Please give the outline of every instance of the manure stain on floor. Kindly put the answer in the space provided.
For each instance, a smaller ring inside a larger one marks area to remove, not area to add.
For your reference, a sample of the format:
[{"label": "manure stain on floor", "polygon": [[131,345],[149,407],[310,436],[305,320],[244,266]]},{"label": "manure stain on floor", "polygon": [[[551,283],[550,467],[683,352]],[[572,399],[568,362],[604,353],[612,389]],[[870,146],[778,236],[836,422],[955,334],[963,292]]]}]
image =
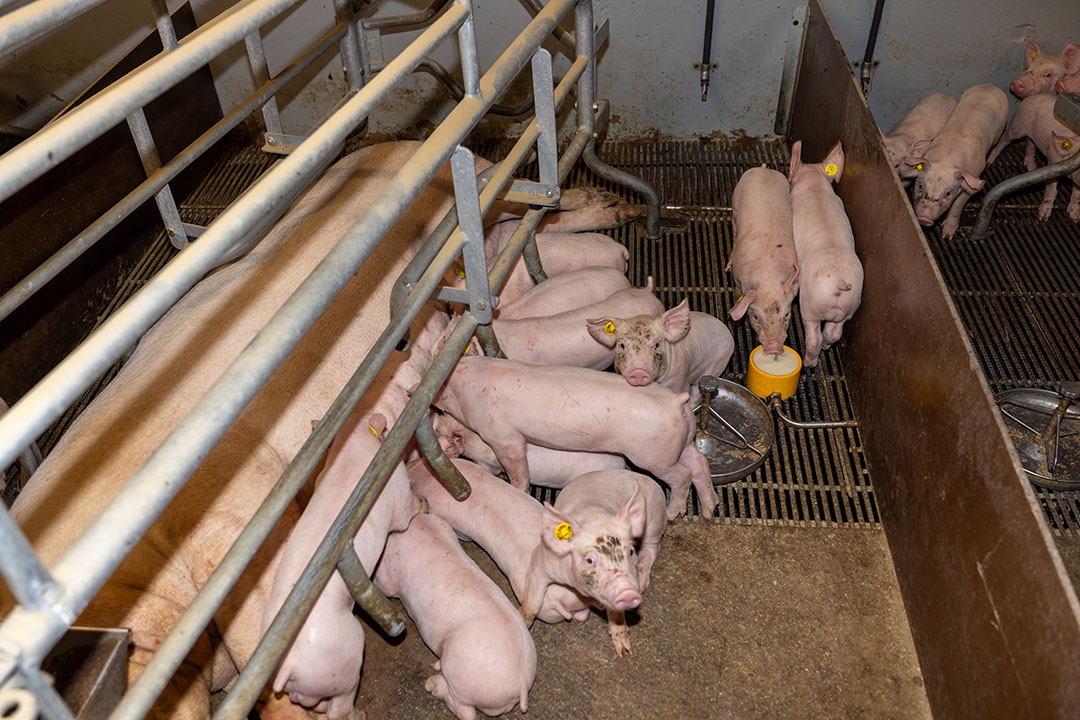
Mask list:
[{"label": "manure stain on floor", "polygon": [[[586,623],[535,624],[531,632],[537,645],[538,667],[526,714],[516,709],[502,717],[526,720],[617,719],[656,717],[685,718],[930,718],[930,712],[884,534],[881,530],[714,525],[701,522],[670,523],[641,609],[628,615],[633,655],[617,658],[603,617],[595,612]],[[368,712],[368,719],[454,718],[444,705],[422,689],[435,656],[423,645],[410,619],[404,639],[392,643],[370,630],[357,707]],[[509,585],[480,547],[466,542],[466,550],[508,595]]]}]

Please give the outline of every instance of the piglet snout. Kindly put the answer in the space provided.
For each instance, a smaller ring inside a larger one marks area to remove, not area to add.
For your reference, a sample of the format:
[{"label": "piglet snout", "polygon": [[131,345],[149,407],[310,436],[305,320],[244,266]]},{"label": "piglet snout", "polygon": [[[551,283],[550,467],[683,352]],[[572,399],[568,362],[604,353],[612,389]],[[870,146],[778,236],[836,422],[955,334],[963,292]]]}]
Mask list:
[{"label": "piglet snout", "polygon": [[921,214],[917,215],[917,219],[921,226],[926,227],[931,227],[934,223],[933,218],[928,215]]},{"label": "piglet snout", "polygon": [[1015,94],[1020,95],[1026,91],[1026,84],[1021,77],[1013,80],[1010,84],[1010,91]]},{"label": "piglet snout", "polygon": [[630,385],[635,386],[647,386],[651,381],[651,377],[649,373],[642,369],[635,369],[626,375],[626,378]]},{"label": "piglet snout", "polygon": [[612,604],[614,609],[619,611],[623,611],[636,608],[640,605],[642,598],[640,593],[632,589],[625,589],[618,594],[614,599]]},{"label": "piglet snout", "polygon": [[770,343],[765,346],[763,350],[764,353],[770,355],[781,355],[784,351],[782,345],[778,342],[774,343]]}]

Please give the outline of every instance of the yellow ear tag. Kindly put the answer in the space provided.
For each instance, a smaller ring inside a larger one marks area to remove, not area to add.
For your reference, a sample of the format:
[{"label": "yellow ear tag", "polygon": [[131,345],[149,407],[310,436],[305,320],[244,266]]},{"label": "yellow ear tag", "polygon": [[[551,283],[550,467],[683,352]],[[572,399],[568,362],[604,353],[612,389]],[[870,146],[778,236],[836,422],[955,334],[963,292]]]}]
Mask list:
[{"label": "yellow ear tag", "polygon": [[564,522],[557,525],[554,531],[554,537],[560,541],[567,541],[572,537],[573,533],[570,524]]},{"label": "yellow ear tag", "polygon": [[1032,52],[1031,56],[1032,60],[1035,60],[1037,58],[1037,54],[1036,52]]},{"label": "yellow ear tag", "polygon": [[826,166],[825,171],[827,175],[831,177],[836,175],[838,170],[837,166],[831,163]]},{"label": "yellow ear tag", "polygon": [[368,427],[371,432],[375,437],[376,439],[380,439],[379,433],[377,432],[373,426],[369,424]]},{"label": "yellow ear tag", "polygon": [[604,332],[608,335],[615,335],[615,327],[614,323],[609,321],[604,328]]},{"label": "yellow ear tag", "polygon": [[465,271],[459,268],[455,268],[455,271],[459,278],[464,279],[466,276]]},{"label": "yellow ear tag", "polygon": [[920,171],[923,170],[923,165],[924,164],[920,163],[912,167],[916,170]]},{"label": "yellow ear tag", "polygon": [[1067,138],[1062,139],[1059,145],[1062,150],[1067,151],[1071,148],[1071,141]]}]

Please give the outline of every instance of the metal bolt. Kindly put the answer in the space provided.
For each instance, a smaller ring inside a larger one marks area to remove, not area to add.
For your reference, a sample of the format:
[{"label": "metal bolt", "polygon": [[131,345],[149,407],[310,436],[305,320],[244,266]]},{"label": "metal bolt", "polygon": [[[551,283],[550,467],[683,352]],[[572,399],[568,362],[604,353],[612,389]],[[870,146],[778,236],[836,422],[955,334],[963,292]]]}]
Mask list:
[{"label": "metal bolt", "polygon": [[487,309],[487,303],[482,299],[476,301],[475,305],[478,310],[482,311]]},{"label": "metal bolt", "polygon": [[550,189],[546,191],[546,196],[551,199],[554,195],[554,190]]},{"label": "metal bolt", "polygon": [[276,138],[273,136],[269,136],[267,139],[267,144],[270,145],[275,145],[276,143]]}]

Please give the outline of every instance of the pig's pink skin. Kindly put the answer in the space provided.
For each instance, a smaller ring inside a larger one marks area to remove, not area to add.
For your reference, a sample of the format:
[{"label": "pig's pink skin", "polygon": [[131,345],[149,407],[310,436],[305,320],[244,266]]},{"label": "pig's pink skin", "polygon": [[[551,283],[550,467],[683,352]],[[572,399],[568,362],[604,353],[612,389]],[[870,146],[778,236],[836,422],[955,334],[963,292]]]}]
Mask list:
[{"label": "pig's pink skin", "polygon": [[[988,163],[993,161],[1005,147],[1020,138],[1028,138],[1025,160],[1025,167],[1029,170],[1035,170],[1035,146],[1045,155],[1050,164],[1059,162],[1075,154],[1080,147],[1080,137],[1055,117],[1053,109],[1056,101],[1056,95],[1039,94],[1026,97],[1020,104],[1002,137],[990,152]],[[1073,181],[1073,188],[1067,211],[1069,218],[1075,222],[1080,221],[1080,170],[1069,175]],[[1057,192],[1057,180],[1046,184],[1038,216],[1040,220],[1047,220],[1051,215]]]},{"label": "pig's pink skin", "polygon": [[[611,365],[614,354],[611,347],[595,340],[588,327],[587,318],[607,315],[631,315],[644,314],[657,315],[663,312],[663,303],[654,296],[651,276],[645,288],[621,290],[600,302],[547,317],[533,317],[514,320],[494,320],[491,325],[503,353],[510,359],[538,365],[565,365],[602,370]],[[480,355],[480,344],[472,340],[466,352]],[[448,336],[457,325],[452,320],[444,332]]]},{"label": "pig's pink skin", "polygon": [[[663,491],[651,478],[625,470],[586,473],[572,480],[560,493],[554,506],[546,503],[542,519],[541,540],[531,557],[521,611],[526,623],[530,624],[552,582],[568,585],[599,602],[607,614],[610,632],[617,655],[631,650],[624,612],[640,605],[666,524]],[[635,542],[641,538],[641,557],[636,553]]]},{"label": "pig's pink skin", "polygon": [[[577,452],[553,449],[528,443],[526,449],[531,484],[558,489],[564,487],[573,477],[586,472],[625,468],[625,460],[619,455],[597,452]],[[473,461],[489,473],[498,474],[504,471],[490,446],[485,443],[476,432],[463,425],[449,414],[436,414],[433,425],[444,451],[452,458],[461,456]]]},{"label": "pig's pink skin", "polygon": [[627,378],[631,385],[639,386],[655,382],[677,393],[690,391],[692,407],[700,402],[700,392],[695,382],[704,375],[721,376],[735,348],[731,334],[723,322],[708,314],[688,311],[688,301],[684,299],[678,306],[657,316],[644,314],[633,317],[602,317],[588,320],[588,330],[596,340],[615,349],[615,371]]},{"label": "pig's pink skin", "polygon": [[931,140],[940,132],[958,102],[951,96],[940,93],[934,93],[920,100],[889,133],[883,135],[887,154],[895,172],[901,172],[904,157],[910,155],[913,144],[922,140]]},{"label": "pig's pink skin", "polygon": [[[547,212],[538,227],[538,232],[556,232],[571,233],[591,230],[616,228],[645,215],[644,206],[630,204],[618,196],[600,188],[585,187],[562,189],[557,209]],[[485,225],[508,221],[513,225],[528,208],[524,205],[498,201],[485,218]],[[507,234],[513,231],[513,227],[508,227]]]},{"label": "pig's pink skin", "polygon": [[546,317],[599,302],[622,290],[628,289],[632,286],[623,272],[611,267],[588,267],[554,276],[527,291],[513,303],[501,304],[495,311],[495,317],[502,320],[513,320],[531,317]]},{"label": "pig's pink skin", "polygon": [[694,418],[688,405],[689,393],[676,394],[659,385],[634,388],[619,376],[583,368],[531,365],[509,360],[470,356],[461,358],[434,404],[477,432],[490,445],[515,487],[527,490],[530,476],[526,452],[527,442],[556,449],[618,453],[671,486],[670,520],[684,513],[691,484],[697,489],[704,517],[710,517],[718,501],[706,461],[694,444]]},{"label": "pig's pink skin", "polygon": [[1080,47],[1072,43],[1067,43],[1060,56],[1051,56],[1044,53],[1038,45],[1029,39],[1026,44],[1025,57],[1027,67],[1025,72],[1010,83],[1010,91],[1019,98],[1023,99],[1036,94],[1061,92],[1055,88],[1056,83],[1067,75],[1080,72]]},{"label": "pig's pink skin", "polygon": [[791,208],[787,178],[781,173],[763,166],[745,171],[739,180],[732,195],[732,222],[735,239],[732,253],[727,266],[732,273],[740,297],[730,312],[731,319],[740,320],[748,311],[751,324],[765,353],[781,355],[789,327],[791,303],[798,290],[799,270],[792,233]]},{"label": "pig's pink skin", "polygon": [[[539,545],[543,508],[539,502],[478,466],[464,459],[454,459],[454,464],[470,484],[471,495],[463,501],[454,500],[422,460],[407,465],[412,491],[428,500],[429,511],[447,521],[460,536],[473,541],[485,549],[507,578],[515,595],[520,599],[525,588],[526,574],[533,551]],[[550,587],[537,616],[543,622],[556,623],[573,619],[584,622],[590,615],[590,603],[571,588],[561,585]]]},{"label": "pig's pink skin", "polygon": [[[628,266],[629,252],[626,247],[606,236],[598,233],[549,233],[537,234],[536,239],[538,251],[545,273],[549,278],[582,268],[596,266],[611,267],[624,274]],[[519,259],[499,294],[501,303],[513,303],[535,285],[528,272],[523,259]]]},{"label": "pig's pink skin", "polygon": [[[351,717],[363,658],[364,634],[361,623],[352,613],[354,601],[342,578],[336,572],[327,583],[280,665],[273,683],[273,692],[285,692],[293,702],[327,714],[331,720]],[[261,632],[265,632],[381,444],[375,435],[381,435],[387,427],[382,415],[362,413],[350,416],[330,447],[325,468],[317,479],[315,491],[286,544],[262,618]],[[370,574],[377,563],[389,533],[404,531],[413,516],[422,510],[422,501],[410,492],[408,475],[402,465],[397,465],[355,537],[354,546],[362,566]]]},{"label": "pig's pink skin", "polygon": [[[250,252],[201,280],[145,334],[127,364],[61,439],[15,502],[10,514],[30,540],[44,565],[51,567],[102,510],[341,237],[355,223],[420,144],[405,142],[374,145],[350,154],[329,168]],[[453,203],[451,172],[444,167],[259,392],[80,616],[80,623],[133,629],[128,666],[129,686],[205,582],[311,432],[311,419],[321,417],[389,321],[389,293],[397,276]],[[203,633],[158,703],[177,717],[207,717],[211,691],[225,687],[246,663],[258,641],[260,622],[287,535],[300,516],[293,502],[214,617],[221,643]],[[14,603],[0,582],[0,618]],[[368,392],[360,407],[369,410],[378,399],[376,390]]]},{"label": "pig's pink skin", "polygon": [[[853,316],[860,303],[864,275],[862,266],[855,252],[853,234],[842,201],[831,187],[843,175],[844,155],[839,141],[821,163],[803,163],[801,159],[801,140],[792,146],[789,178],[791,185],[794,236],[799,262],[802,272],[799,301],[806,342],[803,364],[808,367],[816,366],[822,348],[828,348],[840,339],[844,323]],[[836,169],[832,177],[826,173],[826,167],[835,165]]]},{"label": "pig's pink skin", "polygon": [[416,515],[406,532],[393,534],[387,541],[385,552],[373,581],[385,594],[400,598],[425,643],[439,659],[433,666],[436,672],[425,681],[425,689],[444,701],[459,719],[472,720],[478,711],[490,716],[505,714],[519,704],[522,712],[527,711],[527,695],[535,677],[536,655],[533,639],[515,608],[494,582],[466,555],[450,525],[433,514]]},{"label": "pig's pink skin", "polygon": [[1064,77],[1056,83],[1055,87],[1056,93],[1080,93],[1080,73],[1076,73]]},{"label": "pig's pink skin", "polygon": [[966,89],[942,130],[932,141],[915,143],[911,154],[903,160],[908,168],[916,171],[913,198],[916,216],[921,225],[929,227],[948,210],[941,232],[942,238],[952,238],[958,226],[963,208],[969,198],[983,186],[984,181],[978,178],[986,165],[987,155],[1004,130],[1008,114],[1008,101],[1004,92],[990,84],[982,84]]}]

